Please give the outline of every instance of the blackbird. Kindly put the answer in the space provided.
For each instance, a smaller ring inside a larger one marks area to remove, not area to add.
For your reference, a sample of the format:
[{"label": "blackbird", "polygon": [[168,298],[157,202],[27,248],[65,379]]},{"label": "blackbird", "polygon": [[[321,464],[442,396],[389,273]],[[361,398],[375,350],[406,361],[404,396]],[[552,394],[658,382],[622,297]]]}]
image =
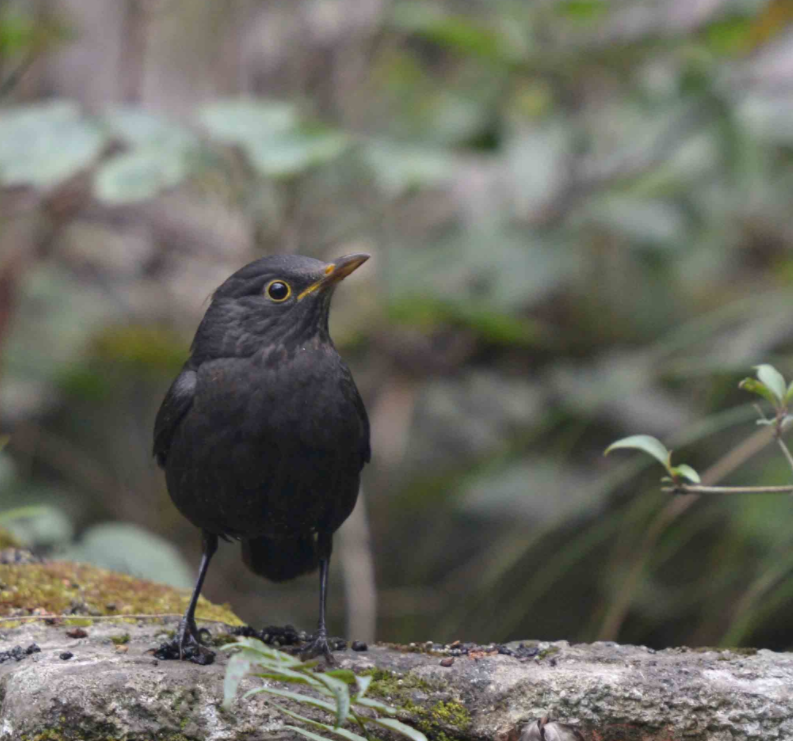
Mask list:
[{"label": "blackbird", "polygon": [[193,595],[175,638],[174,653],[200,663],[210,652],[203,648],[195,620],[195,609],[208,566],[221,538],[241,540],[243,561],[255,574],[281,582],[320,568],[319,628],[303,654],[304,658],[322,655],[332,662],[325,622],[328,573],[333,535],[355,507],[362,467],[370,460],[369,424],[366,411],[350,371],[333,345],[328,328],[330,301],[335,285],[369,259],[367,254],[352,254],[329,263],[298,255],[273,255],[254,261],[233,274],[216,290],[194,338],[189,359],[169,389],[156,418],[153,451],[159,465],[164,469],[169,493],[178,510],[202,531],[203,553]]}]

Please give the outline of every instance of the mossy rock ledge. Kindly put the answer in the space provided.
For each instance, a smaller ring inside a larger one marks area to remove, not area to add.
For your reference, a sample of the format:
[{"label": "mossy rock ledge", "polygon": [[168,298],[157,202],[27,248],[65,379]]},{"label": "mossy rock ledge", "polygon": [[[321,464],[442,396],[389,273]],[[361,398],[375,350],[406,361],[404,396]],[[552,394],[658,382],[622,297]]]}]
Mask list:
[{"label": "mossy rock ledge", "polygon": [[[646,648],[603,643],[576,645],[527,642],[517,657],[483,645],[451,659],[448,650],[436,644],[370,646],[367,652],[336,652],[339,666],[374,676],[370,692],[398,707],[403,720],[420,729],[435,741],[486,739],[516,741],[584,739],[588,741],[726,741],[793,738],[793,655],[773,652],[675,649],[655,652]],[[66,622],[0,622],[0,653],[22,648],[0,663],[0,741],[253,741],[300,738],[284,727],[289,722],[261,695],[236,701],[228,711],[221,707],[226,655],[220,651],[213,666],[156,660],[151,653],[175,627],[177,619],[139,620],[131,615],[181,611],[187,593],[88,566],[64,563],[0,565],[0,602],[5,618],[40,612],[63,614],[81,610],[68,623],[80,622],[84,635]],[[230,610],[202,601],[199,617],[240,624]],[[224,625],[206,624],[220,643],[227,636]],[[118,618],[90,621],[86,615],[110,614]],[[35,642],[40,651],[27,654],[24,649]],[[261,680],[247,679],[244,690]],[[551,718],[541,729],[540,718]]]}]

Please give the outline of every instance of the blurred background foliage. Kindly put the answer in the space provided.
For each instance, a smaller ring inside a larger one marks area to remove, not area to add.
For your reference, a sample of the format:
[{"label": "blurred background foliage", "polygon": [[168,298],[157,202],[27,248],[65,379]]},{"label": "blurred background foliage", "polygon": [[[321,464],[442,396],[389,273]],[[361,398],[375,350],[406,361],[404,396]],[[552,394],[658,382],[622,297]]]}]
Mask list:
[{"label": "blurred background foliage", "polygon": [[[787,483],[786,461],[770,447],[742,461],[741,442],[755,434],[753,409],[736,384],[759,361],[791,374],[793,253],[793,3],[789,0],[226,0],[3,0],[0,11],[0,426],[12,439],[0,456],[1,523],[41,553],[82,559],[182,586],[190,584],[199,553],[199,534],[173,508],[150,454],[152,419],[214,288],[234,269],[260,255],[290,250],[325,258],[363,249],[375,256],[334,299],[333,334],[356,375],[372,419],[374,460],[365,473],[363,506],[342,530],[333,569],[332,630],[388,640],[610,639],[656,646],[728,644],[788,648],[793,644],[793,502],[784,496],[670,500],[658,491],[656,468],[639,456],[601,454],[612,440],[637,432],[656,435],[697,468],[731,484]],[[244,571],[236,547],[224,546],[204,591],[256,625],[290,622],[310,628],[315,612],[315,576],[284,585],[267,584]]]}]

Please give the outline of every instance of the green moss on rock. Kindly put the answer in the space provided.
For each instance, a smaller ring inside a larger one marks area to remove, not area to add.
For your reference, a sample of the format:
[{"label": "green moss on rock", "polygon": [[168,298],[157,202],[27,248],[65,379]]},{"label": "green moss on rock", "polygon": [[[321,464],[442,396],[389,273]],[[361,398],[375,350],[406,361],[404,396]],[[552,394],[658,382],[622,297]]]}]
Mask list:
[{"label": "green moss on rock", "polygon": [[442,689],[441,684],[433,684],[411,673],[400,675],[379,668],[375,668],[362,673],[372,677],[369,693],[385,698],[391,698],[395,703],[403,699],[407,701],[414,690],[418,690],[429,693]]},{"label": "green moss on rock", "polygon": [[430,697],[434,694],[447,692],[448,689],[443,681],[431,682],[409,672],[403,675],[396,674],[377,668],[364,672],[373,678],[368,694],[380,697],[409,714],[416,726],[420,730],[432,741],[454,741],[465,736],[469,730],[472,722],[470,713],[462,703],[453,699],[443,699],[428,704],[416,702],[414,698],[416,692],[424,693]]},{"label": "green moss on rock", "polygon": [[551,657],[559,653],[561,649],[557,646],[550,646],[545,649],[540,651],[537,656],[538,659],[541,660]]},{"label": "green moss on rock", "polygon": [[[61,614],[74,611],[92,615],[116,615],[123,621],[125,615],[180,614],[187,608],[190,592],[84,564],[57,561],[47,563],[0,565],[0,616],[15,617],[35,612]],[[215,605],[201,597],[196,614],[197,619],[216,620],[232,625],[241,625],[242,621],[226,606]],[[77,616],[70,623],[86,623]]]},{"label": "green moss on rock", "polygon": [[432,741],[451,741],[465,735],[470,728],[472,722],[470,714],[463,704],[454,700],[437,702],[427,707],[419,706],[411,703],[410,712],[417,722],[416,726]]},{"label": "green moss on rock", "polygon": [[18,540],[8,531],[4,528],[0,528],[0,550],[11,548],[17,549],[22,547]]},{"label": "green moss on rock", "polygon": [[103,733],[87,735],[81,732],[76,735],[70,731],[60,730],[47,730],[32,736],[28,735],[23,735],[19,741],[195,741],[195,737],[189,737],[180,732],[162,732],[155,734],[136,734],[132,736],[127,735],[122,738],[115,736],[109,736]]}]

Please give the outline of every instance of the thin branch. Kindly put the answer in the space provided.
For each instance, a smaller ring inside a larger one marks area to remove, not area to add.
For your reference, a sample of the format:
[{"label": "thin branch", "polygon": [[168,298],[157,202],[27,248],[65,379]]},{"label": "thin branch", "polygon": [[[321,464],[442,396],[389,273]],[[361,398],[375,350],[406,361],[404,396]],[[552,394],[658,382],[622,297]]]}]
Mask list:
[{"label": "thin branch", "polygon": [[790,451],[788,447],[782,439],[781,437],[777,437],[777,442],[792,470],[793,468],[793,456]]},{"label": "thin branch", "polygon": [[759,494],[782,493],[793,493],[793,485],[756,487],[722,486],[711,486],[679,483],[672,486],[663,488],[662,491],[666,493],[681,494]]}]

